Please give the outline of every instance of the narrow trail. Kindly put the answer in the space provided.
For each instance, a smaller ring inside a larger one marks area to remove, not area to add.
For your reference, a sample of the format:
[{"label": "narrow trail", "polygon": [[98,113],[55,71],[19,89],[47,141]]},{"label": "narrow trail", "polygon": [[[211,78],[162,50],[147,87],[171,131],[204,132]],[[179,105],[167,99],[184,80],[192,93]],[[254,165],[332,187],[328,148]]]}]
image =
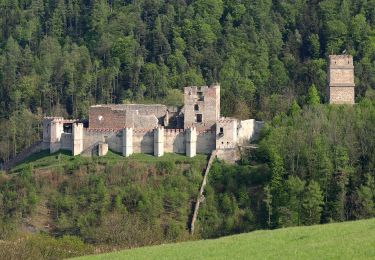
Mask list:
[{"label": "narrow trail", "polygon": [[192,218],[190,228],[190,232],[192,236],[194,233],[195,224],[198,214],[200,205],[204,198],[203,194],[204,192],[205,187],[207,183],[207,177],[213,162],[216,157],[217,153],[217,152],[215,149],[211,154],[206,168],[201,186],[196,202],[193,215]]}]

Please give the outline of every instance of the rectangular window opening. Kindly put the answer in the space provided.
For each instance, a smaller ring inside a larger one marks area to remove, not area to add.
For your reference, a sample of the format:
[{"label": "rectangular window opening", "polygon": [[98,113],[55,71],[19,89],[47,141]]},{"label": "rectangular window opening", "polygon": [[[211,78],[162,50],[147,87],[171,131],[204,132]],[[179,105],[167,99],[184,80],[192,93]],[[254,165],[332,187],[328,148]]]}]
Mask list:
[{"label": "rectangular window opening", "polygon": [[64,125],[63,123],[63,132],[66,133],[72,133],[72,128],[73,128],[72,124],[65,123]]},{"label": "rectangular window opening", "polygon": [[204,101],[203,91],[202,93],[202,91],[198,91],[198,93],[197,91],[198,101]]},{"label": "rectangular window opening", "polygon": [[197,114],[196,117],[196,121],[197,123],[201,123],[202,121],[202,114]]}]

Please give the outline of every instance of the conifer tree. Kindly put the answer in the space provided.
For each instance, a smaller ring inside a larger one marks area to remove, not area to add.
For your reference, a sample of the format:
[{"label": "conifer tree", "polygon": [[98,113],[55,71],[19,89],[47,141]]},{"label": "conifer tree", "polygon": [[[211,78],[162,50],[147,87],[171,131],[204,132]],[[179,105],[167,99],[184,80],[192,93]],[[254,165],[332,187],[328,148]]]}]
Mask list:
[{"label": "conifer tree", "polygon": [[301,109],[296,100],[293,100],[292,104],[289,110],[289,115],[293,117],[295,117],[300,114],[301,110]]},{"label": "conifer tree", "polygon": [[320,104],[320,99],[316,86],[313,84],[309,89],[307,99],[307,104],[313,106]]},{"label": "conifer tree", "polygon": [[302,223],[306,225],[311,225],[320,223],[322,209],[323,201],[323,197],[322,192],[318,183],[314,181],[311,181],[307,186],[304,193],[304,199],[302,205],[303,215],[302,219]]}]

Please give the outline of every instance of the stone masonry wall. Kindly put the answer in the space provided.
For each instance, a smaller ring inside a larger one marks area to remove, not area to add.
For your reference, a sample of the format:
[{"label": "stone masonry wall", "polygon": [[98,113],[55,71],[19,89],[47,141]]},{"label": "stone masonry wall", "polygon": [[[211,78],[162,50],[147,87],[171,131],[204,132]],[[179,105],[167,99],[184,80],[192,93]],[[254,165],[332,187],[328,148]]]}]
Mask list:
[{"label": "stone masonry wall", "polygon": [[215,151],[216,141],[216,132],[214,131],[205,131],[203,132],[198,132],[197,135],[197,153],[204,154],[210,154],[214,149]]},{"label": "stone masonry wall", "polygon": [[330,55],[329,57],[329,61],[330,65],[339,66],[353,66],[353,57],[350,55]]},{"label": "stone masonry wall", "polygon": [[329,104],[354,104],[355,91],[354,90],[355,85],[354,78],[354,72],[353,57],[349,55],[329,55],[328,84],[328,89],[327,93],[329,98]]},{"label": "stone masonry wall", "polygon": [[73,146],[72,139],[72,134],[68,133],[63,133],[62,132],[60,141],[61,143],[61,148],[62,150],[66,150],[71,151],[72,149],[72,144]]},{"label": "stone masonry wall", "polygon": [[[84,145],[83,149],[87,155],[91,153],[86,150],[94,147],[91,146],[100,143],[108,143],[109,149],[121,153],[122,151],[122,131],[112,130],[84,129],[83,136],[83,143]],[[186,154],[186,132],[182,129],[164,129],[164,153],[173,153]],[[154,130],[133,130],[133,153],[139,153],[154,154]],[[215,131],[205,131],[197,133],[197,153],[206,154],[210,154],[215,148]]]},{"label": "stone masonry wall", "polygon": [[221,119],[217,121],[216,134],[216,149],[232,149],[236,147],[237,145],[237,139],[238,135],[237,131],[238,127],[238,121],[237,119],[229,118],[221,118]]},{"label": "stone masonry wall", "polygon": [[354,86],[354,74],[352,70],[350,69],[343,68],[341,69],[334,69],[332,68],[329,74],[330,86]]},{"label": "stone masonry wall", "polygon": [[[199,88],[197,87],[186,87],[184,90],[184,128],[195,127],[199,130],[211,130],[215,125],[217,120],[220,116],[220,86],[204,86]],[[197,114],[202,116],[202,122],[198,122]]]},{"label": "stone masonry wall", "polygon": [[164,145],[165,153],[174,153],[185,154],[186,150],[186,146],[185,148],[186,143],[185,138],[185,134],[183,129],[165,129],[165,139],[164,137],[165,142]]},{"label": "stone masonry wall", "polygon": [[127,118],[126,123],[127,127],[133,128],[136,129],[151,129],[155,128],[159,126],[159,120],[154,114],[146,115],[140,115],[138,111],[126,111],[126,114]]},{"label": "stone masonry wall", "polygon": [[153,130],[133,130],[133,153],[138,153],[153,154],[154,152],[154,135]]},{"label": "stone masonry wall", "polygon": [[110,128],[115,129],[124,128],[126,125],[126,113],[123,112],[125,111],[114,111],[109,107],[96,106],[94,107],[90,107],[89,112],[89,127],[92,128],[96,129],[105,128]]},{"label": "stone masonry wall", "polygon": [[354,104],[354,98],[355,94],[354,92],[354,88],[348,87],[330,87],[330,103],[339,104]]},{"label": "stone masonry wall", "polygon": [[248,119],[250,120],[245,120],[240,122],[238,132],[238,142],[240,145],[248,143],[253,137],[255,133],[255,119]]},{"label": "stone masonry wall", "polygon": [[83,149],[84,151],[88,149],[94,145],[100,142],[104,143],[108,143],[109,149],[116,152],[122,152],[121,142],[121,134],[119,131],[111,130],[100,130],[88,129],[84,129],[83,134]]},{"label": "stone masonry wall", "polygon": [[[117,129],[128,127],[132,127],[142,129],[146,129],[154,127],[157,127],[158,123],[163,124],[167,111],[170,111],[170,116],[174,116],[177,112],[177,108],[172,107],[168,107],[164,105],[152,105],[132,104],[127,105],[99,105],[90,107],[89,114],[89,127],[98,129],[102,128]],[[151,126],[150,121],[152,121]]]}]

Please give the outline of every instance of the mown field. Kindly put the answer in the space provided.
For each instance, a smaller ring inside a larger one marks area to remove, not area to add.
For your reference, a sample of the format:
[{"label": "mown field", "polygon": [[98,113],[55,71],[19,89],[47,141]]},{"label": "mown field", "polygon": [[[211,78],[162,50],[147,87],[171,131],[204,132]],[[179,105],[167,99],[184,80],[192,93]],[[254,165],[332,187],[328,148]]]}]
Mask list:
[{"label": "mown field", "polygon": [[361,221],[329,224],[306,227],[300,227],[281,229],[269,231],[258,231],[250,233],[232,236],[211,240],[205,240],[172,244],[140,248],[107,254],[92,256],[86,256],[78,259],[96,260],[97,259],[375,259],[375,219]]}]

